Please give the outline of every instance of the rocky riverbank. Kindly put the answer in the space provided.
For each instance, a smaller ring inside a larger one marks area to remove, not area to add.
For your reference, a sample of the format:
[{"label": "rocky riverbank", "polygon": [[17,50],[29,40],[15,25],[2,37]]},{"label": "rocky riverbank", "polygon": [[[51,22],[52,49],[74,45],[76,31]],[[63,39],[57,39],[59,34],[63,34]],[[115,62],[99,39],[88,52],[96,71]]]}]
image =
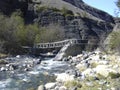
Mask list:
[{"label": "rocky riverbank", "polygon": [[118,55],[109,54],[105,54],[105,53],[99,50],[95,50],[97,51],[89,52],[83,52],[83,53],[73,57],[72,56],[66,57],[68,58],[64,58],[60,61],[65,61],[70,64],[73,68],[74,69],[66,70],[64,73],[56,74],[57,78],[56,77],[56,82],[49,82],[44,85],[40,85],[38,88],[38,90],[89,90],[119,90],[120,88],[120,56]]}]

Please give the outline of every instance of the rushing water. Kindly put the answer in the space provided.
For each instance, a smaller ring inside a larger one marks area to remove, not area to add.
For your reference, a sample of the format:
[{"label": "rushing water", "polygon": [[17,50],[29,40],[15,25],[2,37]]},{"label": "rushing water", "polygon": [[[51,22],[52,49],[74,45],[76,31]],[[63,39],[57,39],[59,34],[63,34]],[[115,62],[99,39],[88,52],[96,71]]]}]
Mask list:
[{"label": "rushing water", "polygon": [[14,70],[0,71],[0,90],[26,90],[30,88],[34,88],[36,89],[40,84],[44,84],[48,82],[54,81],[55,79],[55,75],[53,74],[56,74],[64,72],[66,70],[71,68],[68,64],[64,62],[54,61],[52,60],[54,59],[43,59],[41,63],[42,64],[37,64],[32,66],[28,71],[25,71],[24,69],[20,69],[23,68],[23,67],[26,62],[30,64],[32,64],[33,61],[38,59],[39,58],[35,58],[26,56],[19,56],[21,57],[17,57],[5,58],[11,63],[15,63],[19,65],[18,69]]}]

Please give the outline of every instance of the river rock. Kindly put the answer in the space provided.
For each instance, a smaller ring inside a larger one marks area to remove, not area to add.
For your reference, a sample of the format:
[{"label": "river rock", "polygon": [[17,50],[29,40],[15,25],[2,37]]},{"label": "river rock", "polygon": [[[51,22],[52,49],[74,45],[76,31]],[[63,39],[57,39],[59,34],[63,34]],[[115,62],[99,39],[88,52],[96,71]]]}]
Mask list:
[{"label": "river rock", "polygon": [[68,70],[64,73],[71,75],[75,75],[76,77],[76,73],[77,74],[75,70]]},{"label": "river rock", "polygon": [[64,86],[62,86],[58,88],[60,89],[58,90],[66,90],[68,89]]},{"label": "river rock", "polygon": [[37,90],[46,90],[45,86],[44,85],[40,85]]},{"label": "river rock", "polygon": [[51,89],[55,88],[56,84],[57,83],[47,83],[45,86],[46,89]]},{"label": "river rock", "polygon": [[109,64],[109,61],[107,60],[100,60],[98,63],[98,64],[107,65]]},{"label": "river rock", "polygon": [[56,81],[61,82],[70,81],[74,80],[74,75],[70,75],[65,73],[60,73],[62,74],[58,74],[56,80]]},{"label": "river rock", "polygon": [[95,72],[91,69],[89,68],[87,69],[81,73],[83,74],[81,75],[89,76]]},{"label": "river rock", "polygon": [[71,60],[65,57],[61,60],[64,61],[68,61]]},{"label": "river rock", "polygon": [[88,64],[86,63],[80,63],[75,66],[75,67],[81,71],[82,71],[88,68]]},{"label": "river rock", "polygon": [[1,71],[6,71],[6,68],[5,67],[1,67],[0,70]]},{"label": "river rock", "polygon": [[107,66],[109,65],[98,65],[95,69],[94,67],[94,71],[98,74],[103,75],[101,76],[107,77],[108,76],[110,72],[116,73],[118,72],[114,70],[109,67]]},{"label": "river rock", "polygon": [[91,82],[86,82],[85,84],[89,87],[93,87],[95,85]]},{"label": "river rock", "polygon": [[17,55],[16,58],[20,58],[20,55]]}]

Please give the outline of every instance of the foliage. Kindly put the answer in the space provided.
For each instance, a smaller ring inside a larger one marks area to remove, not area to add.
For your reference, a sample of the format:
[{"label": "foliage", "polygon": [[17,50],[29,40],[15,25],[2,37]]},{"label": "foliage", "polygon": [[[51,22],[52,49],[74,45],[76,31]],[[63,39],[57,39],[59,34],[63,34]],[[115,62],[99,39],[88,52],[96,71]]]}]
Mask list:
[{"label": "foliage", "polygon": [[80,82],[73,80],[74,81],[69,81],[65,82],[65,84],[64,85],[68,88],[74,87],[81,88],[82,86]]},{"label": "foliage", "polygon": [[54,7],[41,6],[38,6],[36,10],[39,14],[40,13],[47,10],[51,10],[55,12],[59,12],[63,14],[65,16],[74,16],[74,13],[70,10],[66,9],[68,8],[63,7],[61,10]]},{"label": "foliage", "polygon": [[116,4],[119,9],[120,7],[120,0],[117,0]]},{"label": "foliage", "polygon": [[[52,24],[46,27],[41,28],[41,30],[40,35],[37,35],[36,37],[36,41],[35,42],[43,42],[41,43],[51,42],[60,41],[64,39],[65,38],[65,34],[64,30],[61,26],[57,25],[54,25]],[[39,41],[39,40],[40,40],[41,41]]]},{"label": "foliage", "polygon": [[2,14],[0,14],[0,27],[1,25],[0,32],[0,52],[9,53],[22,53],[22,46],[28,46],[32,47],[35,43],[46,42],[52,42],[60,40],[63,40],[65,36],[65,34],[64,30],[61,26],[57,25],[54,25],[52,24],[46,27],[41,27],[37,25],[39,24],[35,23],[26,25],[24,22],[24,20],[21,13],[19,12],[21,11],[16,11],[18,12],[14,12],[10,17],[5,16]]},{"label": "foliage", "polygon": [[116,31],[112,32],[110,36],[111,36],[110,39],[110,45],[109,45],[111,49],[113,49],[120,50],[120,36],[119,38],[120,34],[120,31]]},{"label": "foliage", "polygon": [[0,42],[1,40],[0,46],[1,50],[0,51],[3,51],[2,49],[4,49],[5,54],[6,53],[15,53],[19,51],[19,52],[23,51],[21,50],[21,46],[25,45],[32,46],[34,43],[35,36],[38,32],[39,30],[37,25],[36,24],[30,25],[25,25],[24,23],[24,19],[23,19],[21,14],[19,13],[21,12],[15,12],[9,17],[5,16],[2,14],[0,14],[0,27],[1,25],[0,32],[1,32],[0,35]]},{"label": "foliage", "polygon": [[41,12],[47,10],[49,8],[45,6],[38,6],[36,9],[37,12]]},{"label": "foliage", "polygon": [[64,16],[74,16],[74,13],[70,10],[69,10],[64,7],[63,7],[61,11]]},{"label": "foliage", "polygon": [[0,59],[0,64],[8,64],[8,62],[6,60]]},{"label": "foliage", "polygon": [[109,75],[111,78],[112,79],[119,78],[120,76],[120,74],[118,73],[116,73],[110,72]]},{"label": "foliage", "polygon": [[55,12],[60,12],[60,10],[54,7],[41,6],[38,6],[36,10],[38,13],[42,12],[46,10],[51,10]]},{"label": "foliage", "polygon": [[116,6],[119,8],[115,10],[117,11],[114,12],[117,17],[119,16],[120,10],[120,0],[117,0],[116,2]]}]

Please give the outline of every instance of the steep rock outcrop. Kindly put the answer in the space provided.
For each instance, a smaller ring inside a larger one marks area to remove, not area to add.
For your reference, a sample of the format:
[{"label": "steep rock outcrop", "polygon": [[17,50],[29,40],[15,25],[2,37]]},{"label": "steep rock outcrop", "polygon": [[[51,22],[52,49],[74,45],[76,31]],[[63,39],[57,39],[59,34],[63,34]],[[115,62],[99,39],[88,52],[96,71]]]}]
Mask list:
[{"label": "steep rock outcrop", "polygon": [[4,13],[4,14],[8,15],[15,11],[17,9],[21,9],[21,11],[25,13],[26,12],[28,7],[28,3],[27,0],[0,0],[0,12]]},{"label": "steep rock outcrop", "polygon": [[[0,8],[1,12],[2,12],[9,15],[10,14],[17,9],[19,9],[24,13],[25,21],[28,23],[38,22],[40,26],[46,26],[52,23],[53,24],[58,24],[64,28],[66,33],[66,38],[70,38],[87,39],[91,37],[92,36],[98,38],[99,38],[104,34],[106,35],[112,31],[114,25],[114,21],[112,16],[108,14],[107,13],[92,7],[91,7],[83,2],[82,0],[0,0]],[[73,12],[75,14],[73,15],[66,15],[66,16],[60,11],[64,8]],[[39,12],[38,10],[42,8],[40,7],[42,7],[52,8],[53,9],[47,9],[45,9]],[[58,11],[53,10],[54,7],[54,9],[57,9]]]},{"label": "steep rock outcrop", "polygon": [[92,7],[88,5],[81,0],[62,0],[72,4],[73,5],[83,10],[84,11],[85,11],[91,14],[96,17],[108,22],[114,22],[113,17],[108,14],[105,12],[98,9]]},{"label": "steep rock outcrop", "polygon": [[52,10],[46,10],[48,11],[44,11],[38,14],[38,18],[35,20],[39,20],[38,21],[41,26],[46,26],[52,23],[53,24],[58,24],[62,26],[65,30],[65,31],[67,34],[66,33],[66,38],[70,38],[87,39],[91,36],[95,36],[96,38],[100,38],[103,34],[106,35],[112,31],[113,27],[112,23],[108,23],[103,21],[99,21],[87,18],[86,18],[79,16],[65,16],[58,12],[50,11]]}]

